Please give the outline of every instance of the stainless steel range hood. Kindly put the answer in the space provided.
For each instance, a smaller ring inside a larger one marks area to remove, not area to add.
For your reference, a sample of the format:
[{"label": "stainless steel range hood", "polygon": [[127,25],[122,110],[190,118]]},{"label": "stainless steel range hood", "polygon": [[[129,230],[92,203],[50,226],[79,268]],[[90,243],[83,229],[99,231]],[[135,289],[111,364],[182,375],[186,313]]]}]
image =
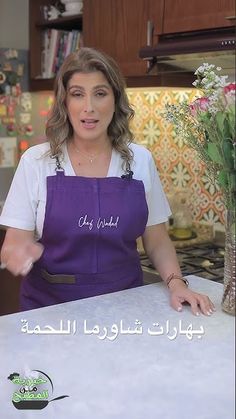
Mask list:
[{"label": "stainless steel range hood", "polygon": [[204,61],[222,67],[224,74],[228,74],[232,80],[235,76],[235,33],[233,28],[224,28],[216,30],[191,32],[178,34],[163,35],[159,37],[159,42],[154,46],[147,46],[140,49],[139,53],[139,57],[149,62],[148,71],[152,74],[193,73]]}]

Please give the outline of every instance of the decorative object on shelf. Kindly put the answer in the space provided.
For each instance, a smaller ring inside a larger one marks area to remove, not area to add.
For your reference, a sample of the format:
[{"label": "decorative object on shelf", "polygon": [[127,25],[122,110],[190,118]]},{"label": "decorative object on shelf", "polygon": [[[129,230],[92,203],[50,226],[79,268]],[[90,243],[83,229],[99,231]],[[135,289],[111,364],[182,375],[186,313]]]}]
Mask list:
[{"label": "decorative object on shelf", "polygon": [[236,83],[227,83],[228,76],[222,76],[218,74],[222,69],[205,63],[196,70],[195,74],[197,78],[193,85],[202,91],[202,96],[196,99],[193,103],[189,104],[185,102],[179,105],[167,105],[166,116],[167,120],[173,123],[178,133],[180,133],[187,145],[196,150],[199,157],[206,165],[206,169],[210,180],[218,185],[222,192],[226,210],[225,225],[226,242],[225,251],[224,292],[222,302],[222,309],[230,314],[235,314],[235,296],[236,254],[235,240],[236,216],[236,149],[235,105]]},{"label": "decorative object on shelf", "polygon": [[52,20],[56,19],[61,16],[61,14],[65,11],[65,7],[60,0],[56,0],[58,1],[54,1],[53,4],[46,6],[48,5],[44,5],[40,6],[41,13],[43,21],[44,20]]},{"label": "decorative object on shelf", "polygon": [[49,6],[47,13],[47,18],[48,20],[52,20],[57,19],[60,14],[60,11],[54,6]]},{"label": "decorative object on shelf", "polygon": [[72,16],[78,14],[80,14],[82,11],[83,5],[83,1],[79,0],[61,0],[61,1],[65,6],[65,12],[62,13],[62,16]]}]

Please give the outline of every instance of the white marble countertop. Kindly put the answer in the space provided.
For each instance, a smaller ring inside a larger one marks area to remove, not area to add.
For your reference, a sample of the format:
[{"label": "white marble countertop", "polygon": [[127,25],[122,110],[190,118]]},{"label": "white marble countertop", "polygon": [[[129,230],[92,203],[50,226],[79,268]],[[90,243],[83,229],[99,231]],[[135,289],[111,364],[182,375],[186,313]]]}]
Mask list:
[{"label": "white marble countertop", "polygon": [[[210,419],[234,419],[234,328],[235,318],[221,311],[222,285],[193,276],[189,276],[190,285],[194,290],[208,294],[215,303],[217,310],[211,317],[192,315],[189,307],[185,306],[182,313],[175,312],[169,305],[168,292],[162,283],[155,284],[115,293],[22,313],[14,314],[0,317],[0,395],[1,417],[5,419],[31,418],[64,419]],[[16,385],[6,378],[13,372],[23,373],[25,368],[42,371],[50,377],[55,390],[49,399],[68,394],[68,398],[51,402],[42,410],[17,410],[11,402]],[[36,333],[37,329],[43,332],[50,330],[46,325],[63,334],[50,334]]]}]

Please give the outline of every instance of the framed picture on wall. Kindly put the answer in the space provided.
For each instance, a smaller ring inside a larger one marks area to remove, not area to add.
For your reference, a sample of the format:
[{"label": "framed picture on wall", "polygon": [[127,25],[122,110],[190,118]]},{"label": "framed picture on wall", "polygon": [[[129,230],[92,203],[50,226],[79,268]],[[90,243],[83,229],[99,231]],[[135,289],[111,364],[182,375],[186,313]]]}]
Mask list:
[{"label": "framed picture on wall", "polygon": [[17,160],[17,138],[15,137],[0,137],[0,168],[13,168],[16,166]]}]

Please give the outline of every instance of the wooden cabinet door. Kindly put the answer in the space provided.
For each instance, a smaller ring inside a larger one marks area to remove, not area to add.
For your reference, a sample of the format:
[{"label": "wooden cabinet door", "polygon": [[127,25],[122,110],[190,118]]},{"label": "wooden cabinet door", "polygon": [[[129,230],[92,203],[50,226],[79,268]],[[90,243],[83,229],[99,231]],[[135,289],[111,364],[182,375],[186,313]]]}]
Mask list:
[{"label": "wooden cabinet door", "polygon": [[231,26],[235,23],[231,17],[235,16],[235,0],[165,0],[163,30],[164,33],[172,33],[208,29]]},{"label": "wooden cabinet door", "polygon": [[139,48],[147,44],[147,24],[148,20],[155,19],[155,23],[160,28],[162,14],[163,0],[84,0],[83,21],[83,28],[84,42],[85,46],[98,48],[112,56],[116,60],[120,66],[122,71],[125,76],[135,76],[144,75],[146,70],[146,63],[139,58]]},{"label": "wooden cabinet door", "polygon": [[[14,313],[19,311],[19,295],[21,277],[14,277],[11,273],[6,270],[0,270],[0,315],[5,315]],[[0,250],[5,237],[5,231],[0,228]]]}]

